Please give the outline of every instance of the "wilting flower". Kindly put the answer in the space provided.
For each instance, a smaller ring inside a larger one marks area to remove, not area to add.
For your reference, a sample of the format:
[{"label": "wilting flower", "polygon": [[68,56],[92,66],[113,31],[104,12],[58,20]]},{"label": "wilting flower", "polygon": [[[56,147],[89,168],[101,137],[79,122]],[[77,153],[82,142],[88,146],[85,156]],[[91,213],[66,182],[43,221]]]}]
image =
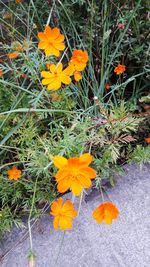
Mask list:
[{"label": "wilting flower", "polygon": [[4,76],[3,75],[3,71],[4,70],[0,69],[0,77]]},{"label": "wilting flower", "polygon": [[83,71],[85,68],[87,64],[88,60],[88,55],[87,51],[78,50],[74,50],[73,53],[73,54],[70,60],[69,65],[71,65],[74,69],[74,71]]},{"label": "wilting flower", "polygon": [[19,53],[15,51],[16,52],[8,53],[7,55],[10,59],[14,59],[18,57],[19,55]]},{"label": "wilting flower", "polygon": [[124,65],[119,64],[117,65],[119,66],[115,67],[114,72],[118,75],[122,74],[126,69],[126,66]]},{"label": "wilting flower", "polygon": [[60,197],[57,201],[53,202],[51,206],[51,210],[50,214],[55,217],[54,218],[53,223],[54,229],[58,230],[59,228],[63,230],[70,229],[72,228],[73,222],[73,217],[74,219],[77,215],[77,211],[75,210],[73,205],[71,201],[69,200],[68,200],[63,203],[63,199],[61,198]]},{"label": "wilting flower", "polygon": [[82,79],[82,75],[81,72],[77,71],[74,72],[74,78],[76,82],[77,80],[77,82],[81,80]]},{"label": "wilting flower", "polygon": [[57,102],[61,100],[61,96],[59,95],[55,92],[54,91],[51,95],[51,99],[53,102]]},{"label": "wilting flower", "polygon": [[66,71],[66,69],[63,70],[63,66],[62,63],[56,64],[58,65],[51,64],[49,68],[49,71],[43,71],[42,70],[41,75],[44,79],[42,80],[42,84],[45,85],[47,85],[48,90],[57,90],[61,87],[62,83],[66,85],[69,85],[71,83],[71,79]]},{"label": "wilting flower", "polygon": [[148,137],[144,139],[147,144],[150,144],[150,137]]},{"label": "wilting flower", "polygon": [[103,221],[107,224],[112,224],[112,220],[114,219],[118,219],[117,218],[119,214],[119,211],[117,207],[111,202],[104,202],[93,211],[92,216],[97,222],[99,224]]},{"label": "wilting flower", "polygon": [[92,184],[91,179],[94,179],[96,176],[96,172],[93,168],[89,167],[89,165],[92,161],[92,157],[89,153],[85,153],[78,158],[76,157],[68,159],[68,160],[64,157],[60,156],[56,156],[52,157],[52,158],[54,165],[60,170],[56,173],[55,177],[57,184],[57,188],[60,193],[63,193],[70,189],[74,195],[79,196],[84,188],[90,188]]},{"label": "wilting flower", "polygon": [[21,171],[15,166],[13,166],[12,169],[8,170],[8,172],[7,173],[10,180],[18,180],[21,176]]},{"label": "wilting flower", "polygon": [[107,90],[109,90],[111,87],[112,86],[108,83],[106,83],[105,88]]},{"label": "wilting flower", "polygon": [[60,29],[58,28],[53,28],[53,30],[50,26],[46,26],[44,32],[40,32],[38,33],[38,37],[40,40],[39,45],[38,43],[38,48],[44,50],[47,57],[48,56],[53,55],[57,57],[61,56],[60,55],[60,51],[63,51],[65,49],[65,45],[63,41],[64,41],[64,35],[60,34]]}]

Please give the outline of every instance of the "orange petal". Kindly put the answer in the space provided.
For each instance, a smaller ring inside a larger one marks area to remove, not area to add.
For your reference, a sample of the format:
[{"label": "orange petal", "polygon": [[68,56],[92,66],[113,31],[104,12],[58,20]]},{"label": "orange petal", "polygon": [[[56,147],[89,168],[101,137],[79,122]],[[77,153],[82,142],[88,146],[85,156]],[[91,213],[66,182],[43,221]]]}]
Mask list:
[{"label": "orange petal", "polygon": [[81,173],[83,173],[86,177],[87,175],[90,179],[94,179],[95,178],[97,174],[95,170],[94,169],[90,167],[85,167],[87,168],[83,168],[81,169]]},{"label": "orange petal", "polygon": [[55,230],[58,230],[59,228],[59,216],[56,216],[53,221],[53,226]]},{"label": "orange petal", "polygon": [[43,41],[48,41],[46,36],[43,32],[39,32],[38,34],[38,38]]},{"label": "orange petal", "polygon": [[76,196],[79,196],[81,193],[83,188],[79,182],[77,181],[73,181],[70,188],[71,188],[72,193]]},{"label": "orange petal", "polygon": [[52,29],[51,37],[54,39],[55,39],[59,36],[60,32],[60,29],[55,27],[55,28]]},{"label": "orange petal", "polygon": [[57,49],[61,51],[63,51],[65,48],[65,44],[63,43],[54,43],[53,46]]},{"label": "orange petal", "polygon": [[85,175],[82,174],[82,171],[80,175],[78,179],[77,177],[78,182],[82,185],[82,187],[86,188],[90,188],[92,184],[90,178],[89,180],[89,176]]},{"label": "orange petal", "polygon": [[88,166],[91,162],[92,162],[93,158],[89,153],[85,153],[83,154],[79,157],[80,163],[82,163]]},{"label": "orange petal", "polygon": [[97,222],[97,223],[101,223],[103,220],[103,213],[100,212],[99,208],[97,208],[93,211],[92,216]]},{"label": "orange petal", "polygon": [[72,217],[72,218],[77,216],[77,212],[74,208],[73,203],[69,200],[67,200],[64,204],[62,210],[63,213],[67,216]]},{"label": "orange petal", "polygon": [[59,221],[59,225],[62,230],[65,230],[73,228],[72,227],[72,221],[69,217],[61,216],[60,215]]},{"label": "orange petal", "polygon": [[57,186],[57,188],[58,192],[63,193],[69,190],[71,183],[70,179],[68,178],[64,178],[66,179],[62,179],[61,182],[60,180]]},{"label": "orange petal", "polygon": [[54,156],[53,159],[52,159],[55,166],[60,169],[61,168],[62,168],[68,164],[68,160],[64,157],[62,156]]},{"label": "orange petal", "polygon": [[38,48],[41,49],[46,49],[44,48],[48,47],[48,43],[45,41],[40,41],[38,45]]},{"label": "orange petal", "polygon": [[70,176],[70,173],[68,169],[67,168],[65,169],[60,169],[55,176],[57,182],[58,182],[63,179]]},{"label": "orange petal", "polygon": [[55,43],[60,43],[64,41],[64,35],[60,34],[55,40]]}]

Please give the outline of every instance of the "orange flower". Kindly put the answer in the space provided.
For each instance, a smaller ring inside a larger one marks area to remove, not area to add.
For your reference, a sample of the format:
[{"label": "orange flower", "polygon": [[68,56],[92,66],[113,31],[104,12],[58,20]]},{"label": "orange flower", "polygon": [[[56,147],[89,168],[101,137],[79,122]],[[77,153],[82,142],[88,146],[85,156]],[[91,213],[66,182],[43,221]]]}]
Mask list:
[{"label": "orange flower", "polygon": [[150,137],[146,137],[148,138],[144,138],[144,139],[147,144],[150,144]]},{"label": "orange flower", "polygon": [[41,72],[41,76],[45,78],[42,80],[42,84],[45,85],[47,85],[47,89],[50,90],[57,90],[61,87],[62,83],[66,85],[69,85],[71,83],[71,79],[65,69],[63,71],[63,67],[62,63],[60,63],[56,65],[52,64],[50,66],[50,71],[43,71]]},{"label": "orange flower", "polygon": [[78,157],[71,158],[67,160],[67,159],[61,156],[56,156],[52,157],[53,162],[56,167],[60,169],[59,170],[56,174],[55,176],[57,184],[57,188],[60,193],[63,193],[70,189],[74,195],[79,196],[84,188],[90,188],[92,184],[91,179],[94,179],[96,176],[96,171],[90,167],[88,166],[92,161],[92,157],[90,154],[86,153],[77,158]]},{"label": "orange flower", "polygon": [[118,75],[122,74],[126,69],[126,66],[124,65],[118,64],[118,65],[114,70],[114,72]]},{"label": "orange flower", "polygon": [[0,77],[4,76],[3,75],[3,71],[4,70],[0,69]]},{"label": "orange flower", "polygon": [[40,40],[39,45],[38,43],[38,48],[44,50],[47,57],[48,56],[53,55],[57,57],[61,56],[60,55],[60,51],[63,51],[65,49],[65,45],[63,41],[64,41],[64,35],[60,34],[60,32],[59,28],[53,28],[53,30],[50,26],[46,26],[44,32],[40,32],[38,33],[38,37]]},{"label": "orange flower", "polygon": [[82,75],[81,72],[75,71],[74,76],[75,81],[77,81],[77,82],[81,80],[82,79]]},{"label": "orange flower", "polygon": [[10,59],[14,59],[18,57],[19,55],[19,53],[15,51],[16,52],[8,53],[7,55]]},{"label": "orange flower", "polygon": [[105,88],[107,90],[109,90],[111,87],[112,86],[108,83],[106,83]]},{"label": "orange flower", "polygon": [[61,198],[60,197],[57,201],[53,202],[51,206],[51,211],[50,213],[53,217],[54,215],[53,225],[55,230],[58,230],[59,228],[59,227],[63,230],[70,229],[72,228],[73,222],[72,223],[73,218],[77,216],[77,211],[75,210],[73,205],[71,201],[69,200],[68,200],[63,203],[63,199]]},{"label": "orange flower", "polygon": [[74,67],[74,71],[83,71],[85,68],[87,64],[88,60],[88,55],[87,51],[78,50],[74,50],[73,52],[73,56],[71,58],[69,65],[72,65]]},{"label": "orange flower", "polygon": [[105,202],[103,203],[93,211],[92,216],[97,222],[99,224],[103,221],[107,224],[112,224],[112,220],[114,219],[118,219],[117,218],[119,214],[119,211],[117,207],[111,202]]},{"label": "orange flower", "polygon": [[22,3],[23,0],[16,0],[16,4],[18,4]]},{"label": "orange flower", "polygon": [[10,180],[18,180],[21,176],[21,171],[15,166],[13,166],[12,169],[8,170],[8,172],[7,173]]}]

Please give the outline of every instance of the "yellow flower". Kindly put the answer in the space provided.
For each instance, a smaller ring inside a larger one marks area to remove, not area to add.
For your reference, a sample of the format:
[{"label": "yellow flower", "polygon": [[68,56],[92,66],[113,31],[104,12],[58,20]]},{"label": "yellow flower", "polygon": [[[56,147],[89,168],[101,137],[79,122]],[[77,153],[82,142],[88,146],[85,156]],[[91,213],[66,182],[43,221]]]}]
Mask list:
[{"label": "yellow flower", "polygon": [[47,57],[48,56],[53,55],[57,57],[61,56],[60,55],[60,51],[63,51],[65,49],[65,45],[63,41],[64,41],[64,35],[60,34],[60,29],[58,28],[53,28],[53,30],[50,26],[46,26],[44,32],[40,32],[38,33],[38,37],[40,40],[39,45],[38,43],[38,48],[44,50]]},{"label": "yellow flower", "polygon": [[107,224],[112,224],[112,220],[114,219],[118,219],[117,218],[119,214],[119,211],[117,207],[111,202],[105,202],[103,203],[93,211],[92,216],[97,222],[99,224],[103,221]]},{"label": "yellow flower", "polygon": [[63,230],[70,229],[72,228],[73,222],[72,223],[73,218],[77,216],[77,211],[75,210],[73,205],[71,201],[69,200],[68,200],[63,203],[63,199],[61,198],[60,197],[57,201],[53,202],[51,206],[51,211],[50,213],[53,217],[54,215],[53,225],[55,230],[58,230],[59,228]]},{"label": "yellow flower", "polygon": [[8,172],[7,173],[10,180],[18,180],[21,176],[21,171],[15,166],[13,166],[12,169],[8,170]]},{"label": "yellow flower", "polygon": [[47,89],[50,90],[59,90],[57,89],[61,88],[62,83],[66,85],[69,85],[71,83],[71,79],[65,69],[63,71],[63,67],[62,63],[60,63],[56,65],[52,64],[49,66],[50,70],[48,71],[43,71],[42,70],[41,75],[44,79],[42,80],[42,84],[45,85],[47,85]]},{"label": "yellow flower", "polygon": [[96,176],[96,171],[90,167],[88,166],[92,161],[92,157],[89,153],[85,153],[78,158],[77,157],[71,158],[67,160],[67,159],[61,156],[56,156],[52,157],[53,162],[56,167],[60,170],[56,173],[55,177],[56,179],[58,192],[63,193],[70,189],[74,195],[79,196],[84,188],[90,188],[92,185],[91,179],[94,179]]}]

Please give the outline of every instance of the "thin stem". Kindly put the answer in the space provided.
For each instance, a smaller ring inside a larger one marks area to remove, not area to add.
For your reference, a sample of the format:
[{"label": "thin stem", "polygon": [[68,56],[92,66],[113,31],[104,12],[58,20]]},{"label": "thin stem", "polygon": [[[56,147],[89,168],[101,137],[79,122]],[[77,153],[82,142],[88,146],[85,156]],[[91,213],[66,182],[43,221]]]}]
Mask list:
[{"label": "thin stem", "polygon": [[62,244],[63,245],[66,232],[67,231],[64,231],[62,237],[59,249],[57,257],[54,263],[54,266],[56,267],[57,265],[58,260],[59,258],[60,252],[62,248]]},{"label": "thin stem", "polygon": [[78,217],[80,212],[83,196],[83,190],[82,190],[79,201],[78,212]]},{"label": "thin stem", "polygon": [[29,234],[30,248],[31,252],[33,248],[32,235],[31,228],[31,224],[30,224],[31,222],[31,218],[33,210],[33,209],[35,202],[35,197],[37,185],[38,178],[36,178],[35,185],[34,186],[34,190],[33,194],[31,207],[28,219],[28,228]]}]

